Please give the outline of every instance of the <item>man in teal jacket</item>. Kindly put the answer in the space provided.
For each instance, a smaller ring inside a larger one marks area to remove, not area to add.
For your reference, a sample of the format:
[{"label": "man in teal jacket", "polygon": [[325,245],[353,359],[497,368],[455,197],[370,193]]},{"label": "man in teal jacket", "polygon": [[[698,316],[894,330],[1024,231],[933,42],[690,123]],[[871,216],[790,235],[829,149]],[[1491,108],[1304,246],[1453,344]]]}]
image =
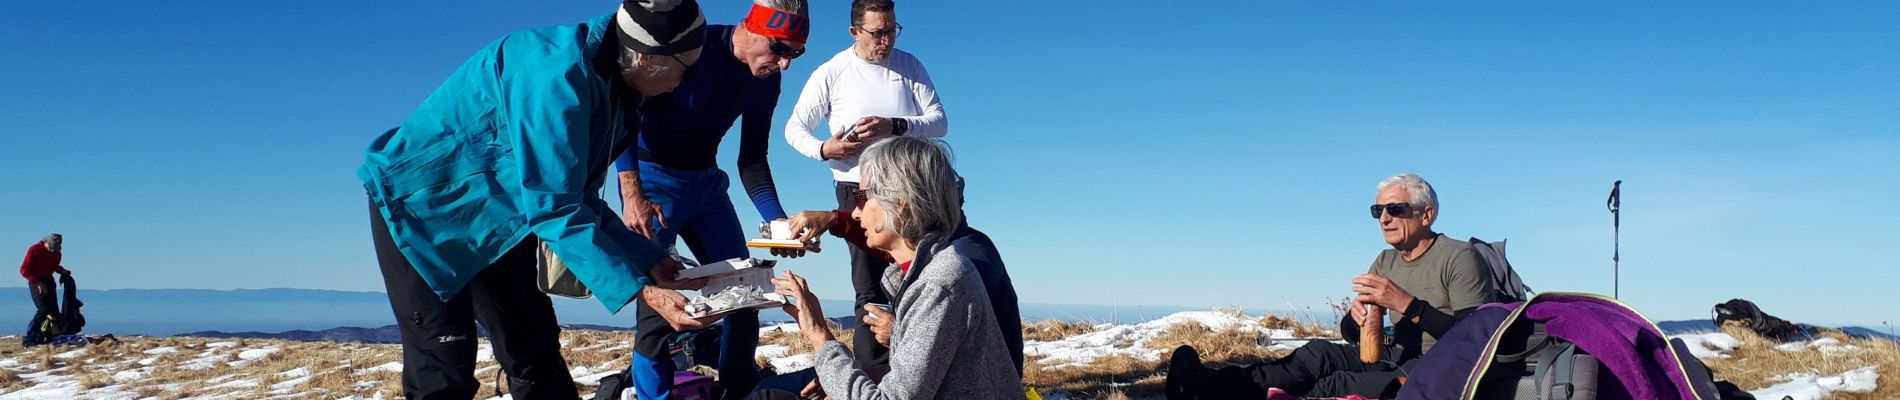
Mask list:
[{"label": "man in teal jacket", "polygon": [[680,329],[697,329],[710,322],[688,318],[677,290],[703,287],[704,280],[676,281],[681,265],[655,244],[626,229],[597,194],[611,160],[631,144],[628,127],[639,123],[642,98],[672,91],[698,57],[704,40],[705,21],[694,0],[628,0],[614,13],[576,24],[515,31],[489,44],[467,60],[398,127],[374,139],[358,172],[371,202],[373,240],[404,345],[404,389],[407,399],[471,399],[479,384],[474,378],[476,321],[486,329],[515,398],[577,398],[575,387],[559,351],[559,330],[550,300],[533,286],[537,243],[545,242],[612,313],[639,297]]}]

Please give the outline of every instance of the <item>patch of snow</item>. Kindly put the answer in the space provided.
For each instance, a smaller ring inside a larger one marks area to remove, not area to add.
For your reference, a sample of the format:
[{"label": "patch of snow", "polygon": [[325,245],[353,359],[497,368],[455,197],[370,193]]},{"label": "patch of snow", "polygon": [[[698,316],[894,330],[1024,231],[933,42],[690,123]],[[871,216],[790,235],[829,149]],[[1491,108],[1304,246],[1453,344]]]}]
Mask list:
[{"label": "patch of snow", "polygon": [[1146,341],[1164,335],[1170,327],[1190,322],[1196,323],[1214,331],[1237,329],[1244,332],[1258,333],[1271,338],[1293,337],[1290,330],[1265,328],[1257,319],[1221,311],[1188,311],[1173,314],[1154,320],[1132,325],[1117,325],[1107,324],[1097,325],[1097,331],[1053,341],[1025,341],[1025,354],[1042,355],[1044,368],[1063,368],[1083,366],[1091,363],[1098,358],[1119,355],[1152,361],[1158,360],[1166,350],[1149,348]]},{"label": "patch of snow", "polygon": [[482,344],[478,349],[476,355],[476,362],[478,363],[491,361],[495,360],[492,347],[490,344]]},{"label": "patch of snow", "polygon": [[310,370],[306,367],[299,367],[297,368],[279,373],[279,375],[291,378],[306,377],[310,376],[311,374]]},{"label": "patch of snow", "polygon": [[224,383],[209,387],[209,388],[214,389],[237,388],[254,388],[260,385],[257,379],[236,379]]},{"label": "patch of snow", "polygon": [[60,353],[54,356],[55,358],[66,359],[70,359],[78,357],[87,354],[87,348],[80,348]]},{"label": "patch of snow", "polygon": [[311,377],[305,376],[287,380],[271,385],[272,393],[275,394],[286,394],[298,386],[303,384],[311,380]]},{"label": "patch of snow", "polygon": [[250,349],[244,350],[238,353],[238,358],[241,360],[249,361],[261,359],[281,350],[275,347],[265,347],[267,348]]},{"label": "patch of snow", "polygon": [[814,363],[813,355],[808,353],[768,359],[775,371],[796,371],[812,367]]},{"label": "patch of snow", "polygon": [[357,374],[377,372],[390,372],[401,373],[403,370],[403,363],[397,361],[393,361],[378,366],[366,368]]},{"label": "patch of snow", "polygon": [[1875,366],[1869,366],[1830,376],[1821,376],[1811,373],[1796,373],[1783,377],[1787,382],[1749,392],[1757,398],[1766,399],[1818,400],[1834,392],[1868,393],[1876,388],[1878,376]]},{"label": "patch of snow", "polygon": [[575,382],[584,386],[597,386],[600,380],[607,377],[622,372],[615,370],[611,370],[589,374],[573,374]]},{"label": "patch of snow", "polygon": [[175,346],[167,346],[146,350],[142,353],[152,355],[159,355],[179,352],[179,348]]},{"label": "patch of snow", "polygon": [[121,371],[113,375],[113,381],[118,382],[137,381],[145,378],[146,374],[140,370],[135,369],[131,370]]},{"label": "patch of snow", "polygon": [[755,357],[776,358],[788,356],[791,349],[787,346],[781,345],[761,345],[754,350]]},{"label": "patch of snow", "polygon": [[1845,344],[1834,338],[1820,338],[1809,343],[1809,347],[1824,353],[1835,353],[1850,352],[1858,349],[1857,346]]},{"label": "patch of snow", "polygon": [[186,362],[177,366],[178,369],[185,370],[199,370],[213,368],[221,364],[224,357],[212,355],[213,356],[203,356]]},{"label": "patch of snow", "polygon": [[800,332],[799,326],[795,323],[784,323],[767,327],[760,328],[760,336],[764,336],[769,333],[776,332],[794,332],[792,333]]},{"label": "patch of snow", "polygon": [[1839,340],[1834,338],[1822,338],[1809,341],[1801,341],[1785,343],[1773,347],[1777,350],[1785,352],[1796,352],[1810,349],[1831,354],[1857,351],[1860,347],[1843,343]]},{"label": "patch of snow", "polygon": [[238,346],[238,342],[216,342],[204,344],[208,348],[233,348]]},{"label": "patch of snow", "polygon": [[1742,343],[1727,333],[1719,332],[1706,332],[1702,333],[1690,333],[1673,336],[1682,340],[1693,356],[1699,358],[1729,358],[1728,352],[1740,347]]}]

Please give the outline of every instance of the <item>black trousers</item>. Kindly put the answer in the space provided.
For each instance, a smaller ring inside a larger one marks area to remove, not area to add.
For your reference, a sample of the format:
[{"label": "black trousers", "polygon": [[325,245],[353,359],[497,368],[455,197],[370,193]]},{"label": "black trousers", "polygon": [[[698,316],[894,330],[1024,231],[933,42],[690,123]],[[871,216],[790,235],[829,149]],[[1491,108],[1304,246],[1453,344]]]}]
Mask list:
[{"label": "black trousers", "polygon": [[26,334],[23,338],[24,343],[30,345],[43,341],[52,339],[51,335],[46,335],[40,328],[49,316],[60,314],[58,292],[51,275],[36,277],[36,283],[29,283],[28,287],[31,298],[37,311],[29,321]]},{"label": "black trousers", "polygon": [[[1264,394],[1264,388],[1276,387],[1298,396],[1309,397],[1341,397],[1353,394],[1374,398],[1390,398],[1396,394],[1397,387],[1394,383],[1401,374],[1395,365],[1385,363],[1365,364],[1359,358],[1359,347],[1355,345],[1343,345],[1325,341],[1311,341],[1281,359],[1244,366],[1229,366],[1216,371],[1211,376],[1216,382],[1213,387],[1251,387],[1254,393]],[[1397,353],[1387,350],[1388,355]]]},{"label": "black trousers", "polygon": [[[882,288],[883,271],[888,267],[889,263],[874,257],[856,246],[848,246],[850,252],[853,285],[855,290],[854,315],[861,319],[865,316],[864,305],[874,303],[890,305],[892,301]],[[868,325],[860,324],[854,328],[852,349],[855,359],[863,370],[876,371],[888,369],[888,348],[876,342],[874,334]],[[840,209],[851,209],[857,206],[853,192],[861,187],[857,182],[839,182],[835,183],[835,192]]]},{"label": "black trousers", "polygon": [[402,381],[406,399],[447,399],[464,400],[473,398],[481,382],[475,378],[477,321],[487,332],[494,355],[508,379],[509,393],[516,399],[576,399],[580,396],[559,349],[559,329],[550,298],[534,287],[536,268],[535,252],[538,240],[531,236],[477,274],[474,280],[446,302],[438,297],[399,251],[375,205],[370,206],[373,239],[385,285],[402,336],[404,369]]}]

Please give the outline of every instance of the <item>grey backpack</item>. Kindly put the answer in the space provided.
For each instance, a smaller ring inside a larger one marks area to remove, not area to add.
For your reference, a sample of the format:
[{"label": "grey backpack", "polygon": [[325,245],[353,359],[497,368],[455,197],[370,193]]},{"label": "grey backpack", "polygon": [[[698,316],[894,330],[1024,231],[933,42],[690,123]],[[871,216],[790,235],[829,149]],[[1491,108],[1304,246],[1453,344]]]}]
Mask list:
[{"label": "grey backpack", "polygon": [[1505,239],[1491,243],[1472,237],[1468,241],[1472,247],[1487,264],[1492,280],[1501,292],[1500,297],[1494,302],[1507,303],[1528,300],[1532,293],[1531,289],[1523,283],[1521,278],[1512,267],[1505,255]]}]

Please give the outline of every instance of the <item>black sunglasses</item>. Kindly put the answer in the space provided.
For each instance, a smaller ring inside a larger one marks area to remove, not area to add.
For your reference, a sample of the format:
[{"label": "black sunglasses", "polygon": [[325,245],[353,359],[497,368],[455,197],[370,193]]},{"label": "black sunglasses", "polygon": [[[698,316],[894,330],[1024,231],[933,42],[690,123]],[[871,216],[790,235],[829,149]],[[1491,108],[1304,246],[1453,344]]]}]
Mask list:
[{"label": "black sunglasses", "polygon": [[851,193],[857,205],[864,205],[868,200],[867,190],[861,188],[859,189],[854,189]]},{"label": "black sunglasses", "polygon": [[781,41],[774,39],[770,39],[770,50],[774,55],[787,60],[795,59],[801,56],[805,53],[805,48],[795,49]]},{"label": "black sunglasses", "polygon": [[1396,203],[1379,204],[1375,204],[1370,207],[1371,216],[1375,219],[1379,219],[1383,212],[1390,215],[1395,218],[1405,218],[1411,215],[1413,210],[1411,205],[1407,203],[1395,202]]}]

